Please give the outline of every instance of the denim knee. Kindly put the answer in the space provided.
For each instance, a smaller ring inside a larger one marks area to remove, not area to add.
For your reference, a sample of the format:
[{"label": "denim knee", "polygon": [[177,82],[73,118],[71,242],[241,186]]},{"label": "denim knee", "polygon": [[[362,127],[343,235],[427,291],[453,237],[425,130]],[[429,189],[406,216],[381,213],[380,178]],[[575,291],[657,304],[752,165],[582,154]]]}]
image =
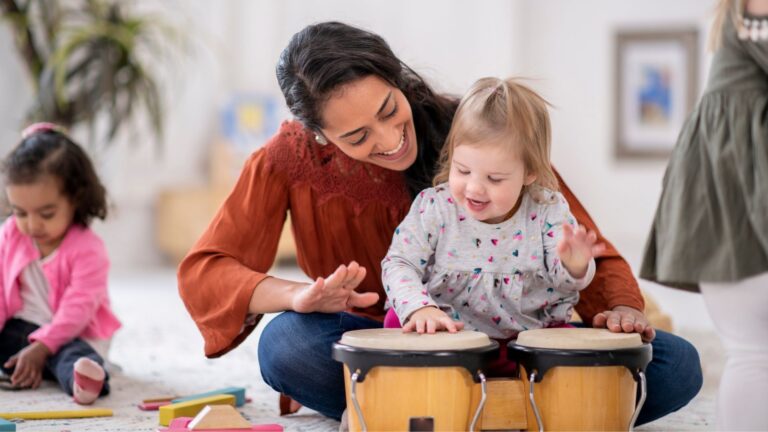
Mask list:
[{"label": "denim knee", "polygon": [[684,406],[698,394],[703,385],[703,376],[699,354],[697,350],[691,343],[684,339],[680,338],[678,344],[678,358],[681,364],[686,364],[688,374],[680,377],[681,383],[681,390],[679,395],[679,407]]},{"label": "denim knee", "polygon": [[262,332],[258,346],[258,360],[262,377],[266,383],[277,391],[282,391],[279,378],[285,376],[292,361],[296,357],[298,348],[291,338],[291,328],[295,327],[299,314],[292,312],[284,312],[273,318],[266,326]]}]

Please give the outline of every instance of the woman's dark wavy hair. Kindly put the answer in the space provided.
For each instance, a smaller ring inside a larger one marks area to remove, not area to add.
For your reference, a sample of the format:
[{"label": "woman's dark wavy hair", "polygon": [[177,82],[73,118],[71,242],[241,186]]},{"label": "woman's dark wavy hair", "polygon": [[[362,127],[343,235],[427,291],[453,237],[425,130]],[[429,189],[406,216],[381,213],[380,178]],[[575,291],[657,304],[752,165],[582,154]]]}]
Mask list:
[{"label": "woman's dark wavy hair", "polygon": [[5,160],[2,167],[6,185],[31,184],[46,175],[52,175],[59,180],[63,192],[70,200],[75,209],[73,223],[88,227],[93,218],[105,219],[107,213],[106,190],[99,179],[91,162],[84,150],[65,135],[52,129],[35,133],[21,141]]},{"label": "woman's dark wavy hair", "polygon": [[456,99],[436,94],[420,76],[396,57],[386,42],[376,34],[338,22],[325,22],[308,26],[293,36],[281,55],[276,70],[277,78],[290,112],[306,127],[317,132],[323,127],[322,114],[323,104],[340,86],[371,75],[380,77],[403,92],[411,106],[418,145],[418,155],[415,163],[405,171],[406,182],[412,195],[431,185],[440,152],[448,132],[458,103]]}]

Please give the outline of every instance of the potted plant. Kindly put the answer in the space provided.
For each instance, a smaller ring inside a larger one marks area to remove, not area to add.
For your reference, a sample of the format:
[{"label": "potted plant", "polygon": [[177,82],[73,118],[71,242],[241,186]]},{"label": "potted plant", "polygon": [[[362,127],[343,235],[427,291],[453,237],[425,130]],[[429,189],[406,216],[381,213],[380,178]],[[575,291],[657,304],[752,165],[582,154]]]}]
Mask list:
[{"label": "potted plant", "polygon": [[148,16],[142,17],[128,13],[124,9],[126,2],[114,0],[0,0],[0,11],[14,33],[16,47],[31,79],[35,98],[27,116],[29,121],[52,121],[68,128],[86,124],[91,132],[91,140],[97,132],[101,142],[109,143],[127,122],[142,108],[157,139],[162,135],[163,121],[161,95],[153,70],[166,59],[169,42],[178,41],[177,34],[160,20]]}]

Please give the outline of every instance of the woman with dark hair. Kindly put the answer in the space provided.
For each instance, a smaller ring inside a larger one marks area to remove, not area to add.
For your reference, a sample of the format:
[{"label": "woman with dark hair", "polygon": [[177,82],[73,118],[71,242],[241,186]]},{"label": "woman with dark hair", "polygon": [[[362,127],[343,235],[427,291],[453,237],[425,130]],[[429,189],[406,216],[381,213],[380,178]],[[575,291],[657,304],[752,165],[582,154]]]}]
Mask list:
[{"label": "woman with dark hair", "polygon": [[[341,23],[329,22],[308,26],[293,37],[281,55],[276,73],[287,104],[296,120],[283,123],[277,135],[249,158],[233,191],[179,268],[179,293],[205,339],[205,355],[217,358],[237,346],[250,334],[264,313],[281,312],[264,328],[259,345],[259,364],[264,381],[283,394],[281,412],[291,412],[290,398],[337,420],[345,409],[344,384],[341,364],[331,358],[331,346],[345,331],[383,326],[384,302],[380,264],[387,251],[395,228],[408,212],[413,196],[431,182],[458,100],[435,93],[418,74],[402,63],[380,36]],[[653,343],[654,359],[648,368],[648,397],[637,423],[646,423],[681,408],[695,396],[701,385],[701,373],[697,351],[681,338],[651,329],[643,313],[644,302],[630,267],[600,232],[568,187],[558,178],[561,190],[579,223],[598,233],[598,241],[606,244],[606,250],[598,259],[594,281],[583,292],[576,309],[587,324],[617,332],[637,332]],[[292,219],[299,267],[315,281],[307,283],[278,279],[266,273],[273,263],[281,231],[288,211]]]}]

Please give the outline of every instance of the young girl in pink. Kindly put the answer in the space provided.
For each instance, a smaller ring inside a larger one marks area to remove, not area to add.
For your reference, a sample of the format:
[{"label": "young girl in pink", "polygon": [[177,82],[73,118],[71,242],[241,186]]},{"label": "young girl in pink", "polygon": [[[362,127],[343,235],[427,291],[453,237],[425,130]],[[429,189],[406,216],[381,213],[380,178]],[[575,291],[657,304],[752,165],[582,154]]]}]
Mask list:
[{"label": "young girl in pink", "polygon": [[6,197],[13,214],[5,220],[0,230],[0,366],[16,388],[38,388],[43,378],[53,379],[80,404],[90,404],[101,395],[109,394],[108,376],[103,366],[110,338],[121,325],[111,310],[107,291],[108,257],[102,241],[88,226],[93,217],[103,219],[107,214],[106,193],[86,153],[53,124],[39,123],[26,128],[21,142],[5,160],[3,169]]}]

